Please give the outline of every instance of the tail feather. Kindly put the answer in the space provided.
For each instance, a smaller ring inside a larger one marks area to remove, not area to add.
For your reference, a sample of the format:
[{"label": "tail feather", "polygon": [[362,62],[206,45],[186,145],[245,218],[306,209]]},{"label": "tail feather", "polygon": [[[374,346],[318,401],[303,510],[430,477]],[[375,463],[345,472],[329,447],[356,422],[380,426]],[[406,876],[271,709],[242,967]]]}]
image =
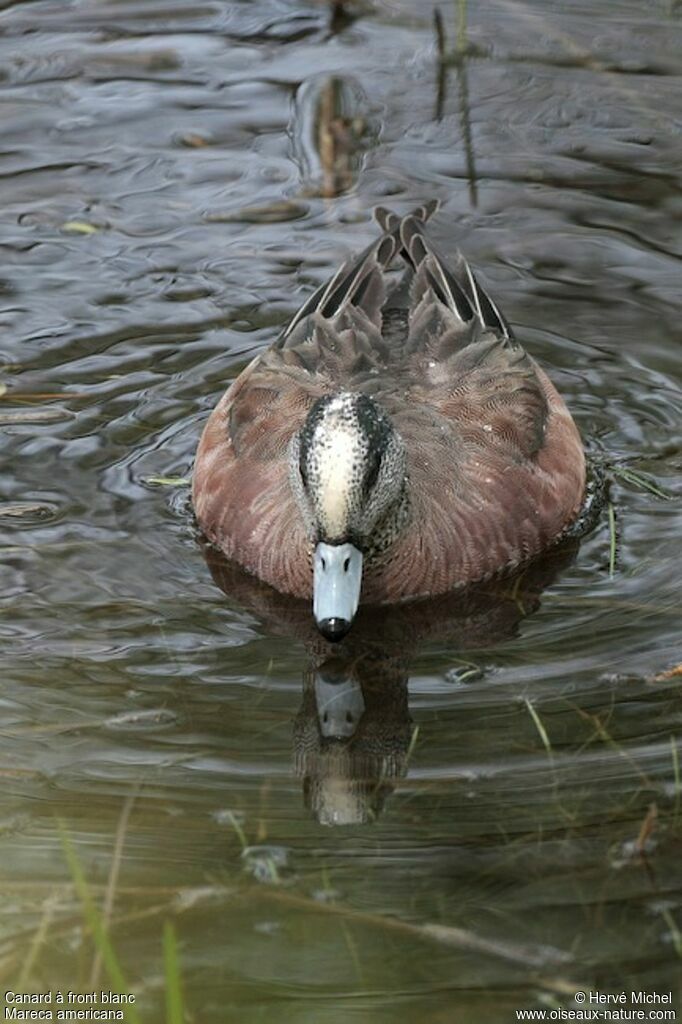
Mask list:
[{"label": "tail feather", "polygon": [[[402,218],[389,209],[380,206],[375,208],[374,215],[377,222],[384,232],[400,238],[402,225],[410,217],[423,226],[440,207],[440,200],[432,200],[414,209],[410,214]],[[400,250],[400,254],[414,271],[415,267],[409,253],[403,246]]]},{"label": "tail feather", "polygon": [[359,255],[346,261],[332,278],[315,291],[302,306],[281,337],[281,345],[297,342],[300,332],[295,329],[315,312],[327,320],[332,320],[345,310],[360,310],[380,332],[382,324],[382,308],[386,295],[384,273],[399,254],[413,275],[410,291],[410,306],[413,312],[422,301],[430,297],[448,310],[460,324],[478,323],[482,326],[494,329],[504,340],[513,341],[511,328],[499,309],[478,282],[464,257],[460,253],[452,264],[444,259],[424,231],[425,224],[439,207],[438,200],[421,205],[403,217],[384,207],[376,207],[374,216],[382,231],[381,236]]},{"label": "tail feather", "polygon": [[511,340],[513,336],[509,324],[475,277],[468,263],[460,252],[452,265],[442,258],[436,247],[423,233],[423,224],[409,216],[402,221],[401,230],[403,247],[407,249],[416,268],[414,286],[420,297],[430,288],[441,302],[445,303],[458,318],[466,322],[476,317],[483,326],[493,328],[505,338]]}]

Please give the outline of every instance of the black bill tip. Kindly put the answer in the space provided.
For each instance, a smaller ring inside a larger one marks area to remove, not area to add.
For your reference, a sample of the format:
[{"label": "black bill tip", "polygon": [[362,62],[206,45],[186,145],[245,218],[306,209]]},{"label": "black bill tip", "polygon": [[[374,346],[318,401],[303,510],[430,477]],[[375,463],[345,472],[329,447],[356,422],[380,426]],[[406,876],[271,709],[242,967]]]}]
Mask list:
[{"label": "black bill tip", "polygon": [[331,642],[338,642],[346,636],[350,629],[351,625],[351,621],[347,619],[339,617],[332,617],[323,619],[317,623],[319,630],[324,637]]}]

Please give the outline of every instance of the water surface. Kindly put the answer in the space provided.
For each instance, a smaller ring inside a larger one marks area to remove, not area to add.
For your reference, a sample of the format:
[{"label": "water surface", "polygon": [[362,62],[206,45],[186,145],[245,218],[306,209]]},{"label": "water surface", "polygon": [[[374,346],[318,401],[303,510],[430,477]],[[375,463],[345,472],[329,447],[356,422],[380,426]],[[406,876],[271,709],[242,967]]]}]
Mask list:
[{"label": "water surface", "polygon": [[[432,3],[378,0],[331,24],[326,6],[297,0],[188,4],[179,0],[40,0],[2,4],[0,15],[2,150],[0,403],[3,686],[0,695],[0,976],[6,989],[90,988],[101,981],[58,829],[61,821],[100,906],[109,890],[112,941],[144,1021],[165,1020],[162,923],[172,919],[180,945],[185,1001],[192,1020],[256,1022],[508,1022],[522,1006],[573,1006],[576,989],[671,991],[681,1009],[682,815],[679,664],[679,503],[679,404],[682,39],[679,4],[617,0],[607,4],[504,0],[470,7],[465,34],[451,5],[442,7],[448,62],[439,67]],[[444,250],[460,244],[530,350],[550,371],[581,428],[591,457],[608,469],[617,544],[605,509],[591,534],[523,575],[455,602],[362,617],[345,651],[331,659],[311,632],[307,612],[236,574],[197,543],[186,486],[200,429],[223,388],[343,258],[375,237],[370,210],[380,202],[404,210],[432,196],[443,204],[433,228]]]}]

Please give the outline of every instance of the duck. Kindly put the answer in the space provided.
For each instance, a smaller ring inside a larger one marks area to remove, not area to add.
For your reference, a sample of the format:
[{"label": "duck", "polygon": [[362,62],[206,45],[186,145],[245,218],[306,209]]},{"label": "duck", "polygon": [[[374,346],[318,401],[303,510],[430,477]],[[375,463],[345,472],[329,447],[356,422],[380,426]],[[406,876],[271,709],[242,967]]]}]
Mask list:
[{"label": "duck", "polygon": [[198,446],[192,479],[192,499],[197,523],[205,538],[228,558],[281,593],[311,602],[315,624],[326,641],[338,642],[349,632],[359,604],[393,604],[446,594],[515,570],[561,540],[577,519],[585,497],[586,475],[584,448],[572,415],[548,376],[517,339],[508,322],[458,250],[447,260],[426,231],[437,204],[431,201],[402,216],[381,206],[374,212],[380,235],[361,253],[349,259],[306,300],[279,337],[235,378],[210,414]]}]

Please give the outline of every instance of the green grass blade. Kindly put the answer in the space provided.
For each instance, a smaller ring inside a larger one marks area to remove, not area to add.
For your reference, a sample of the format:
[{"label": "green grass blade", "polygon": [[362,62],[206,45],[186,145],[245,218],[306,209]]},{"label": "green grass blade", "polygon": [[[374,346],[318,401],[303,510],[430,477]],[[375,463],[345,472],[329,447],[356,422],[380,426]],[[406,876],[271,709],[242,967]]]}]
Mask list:
[{"label": "green grass blade", "polygon": [[45,902],[43,909],[43,914],[38,927],[34,935],[29,949],[23,964],[16,987],[19,992],[27,990],[30,978],[39,953],[45,942],[58,902],[58,896],[54,892]]},{"label": "green grass blade", "polygon": [[551,759],[553,752],[550,740],[543,723],[539,715],[530,700],[525,697],[524,702],[531,717],[545,749]]},{"label": "green grass blade", "polygon": [[236,816],[232,811],[228,811],[226,817],[230,822],[234,830],[240,844],[242,851],[246,850],[249,845],[245,834]]},{"label": "green grass blade", "polygon": [[460,53],[464,53],[467,48],[467,6],[468,0],[458,0],[457,21],[457,29],[456,33],[457,43],[457,48]]},{"label": "green grass blade", "polygon": [[163,938],[164,968],[166,987],[167,1024],[184,1024],[184,1014],[177,943],[175,932],[172,923],[167,921],[164,925]]},{"label": "green grass blade", "polygon": [[664,908],[661,912],[664,919],[669,928],[673,946],[678,957],[682,959],[682,935],[669,908]]},{"label": "green grass blade", "polygon": [[[111,981],[118,993],[128,994],[130,990],[111,942],[102,921],[100,913],[92,898],[82,867],[78,859],[70,838],[64,827],[60,824],[60,834],[66,860],[72,876],[76,890],[81,901],[84,915]],[[143,1024],[134,1004],[127,1004],[126,1009],[127,1024]]]}]

